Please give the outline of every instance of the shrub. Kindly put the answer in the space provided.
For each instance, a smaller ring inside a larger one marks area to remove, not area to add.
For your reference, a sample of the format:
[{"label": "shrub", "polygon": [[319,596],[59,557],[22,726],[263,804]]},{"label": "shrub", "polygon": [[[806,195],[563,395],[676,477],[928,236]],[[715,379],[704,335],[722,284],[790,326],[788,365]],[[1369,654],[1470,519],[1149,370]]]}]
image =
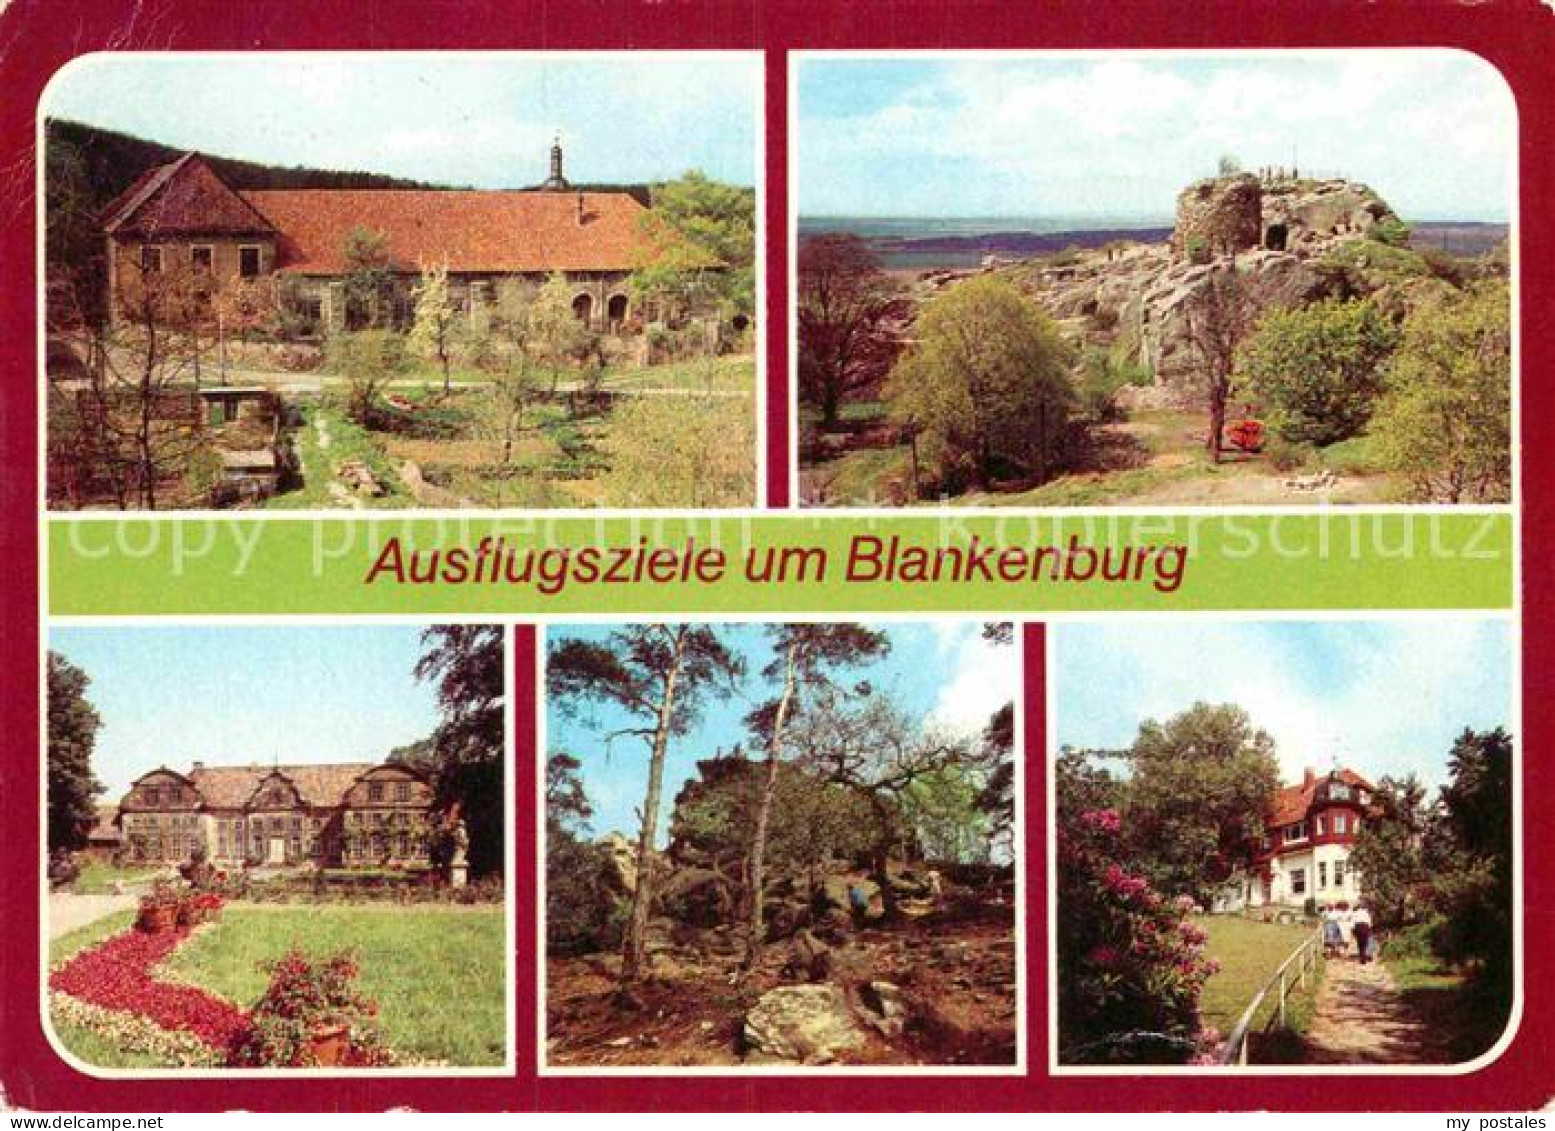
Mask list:
[{"label": "shrub", "polygon": [[601,479],[602,505],[629,507],[720,507],[750,505],[755,496],[755,426],[751,402],[745,398],[689,394],[681,396],[630,396],[619,399],[601,448],[610,469]]},{"label": "shrub", "polygon": [[312,1066],[320,1063],[317,1039],[330,1030],[344,1027],[347,1037],[347,1046],[342,1063],[354,1066],[374,1066],[392,1063],[378,1025],[376,1004],[358,994],[353,987],[359,972],[356,956],[343,952],[320,962],[295,949],[267,967],[272,976],[268,988],[250,1013],[250,1028],[233,1051],[232,1064],[239,1066]]},{"label": "shrub", "polygon": [[1311,465],[1315,457],[1315,451],[1310,445],[1288,441],[1279,435],[1273,435],[1265,442],[1263,454],[1270,467],[1279,473],[1289,473],[1303,470]]},{"label": "shrub", "polygon": [[1368,233],[1371,239],[1389,246],[1402,248],[1408,245],[1411,234],[1411,227],[1396,216],[1388,215],[1376,222]]},{"label": "shrub", "polygon": [[1106,422],[1117,419],[1119,415],[1117,397],[1127,387],[1147,387],[1153,378],[1147,367],[1122,359],[1117,353],[1092,349],[1086,352],[1079,367],[1077,383],[1081,410],[1091,421]]},{"label": "shrub", "polygon": [[1058,991],[1060,1058],[1067,1063],[1184,1063],[1198,1056],[1208,1035],[1200,1032],[1199,995],[1207,978],[1218,970],[1218,963],[1202,954],[1207,935],[1187,917],[1193,901],[1186,897],[1167,902],[1145,880],[1118,863],[1122,819],[1114,809],[1060,811],[1058,841]]},{"label": "shrub", "polygon": [[1385,384],[1385,367],[1397,341],[1397,332],[1369,301],[1325,301],[1303,307],[1274,310],[1264,317],[1243,347],[1240,360],[1245,377],[1268,408],[1269,422],[1275,432],[1289,442],[1327,445],[1353,436],[1366,426]]}]

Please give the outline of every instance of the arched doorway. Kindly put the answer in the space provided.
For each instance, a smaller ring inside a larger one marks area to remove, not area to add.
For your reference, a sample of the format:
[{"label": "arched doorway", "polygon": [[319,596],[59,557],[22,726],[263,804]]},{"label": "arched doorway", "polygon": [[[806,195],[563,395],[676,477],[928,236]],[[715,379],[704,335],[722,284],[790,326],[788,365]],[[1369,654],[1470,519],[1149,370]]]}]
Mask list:
[{"label": "arched doorway", "polygon": [[587,326],[592,320],[592,309],[593,301],[591,296],[586,293],[579,293],[572,301],[572,310],[576,318]]},{"label": "arched doorway", "polygon": [[629,304],[627,295],[620,293],[610,296],[607,302],[607,319],[612,330],[617,330],[626,320],[628,314]]},{"label": "arched doorway", "polygon": [[1265,247],[1271,250],[1282,251],[1286,250],[1288,238],[1288,230],[1286,225],[1282,223],[1275,223],[1268,227],[1265,240]]}]

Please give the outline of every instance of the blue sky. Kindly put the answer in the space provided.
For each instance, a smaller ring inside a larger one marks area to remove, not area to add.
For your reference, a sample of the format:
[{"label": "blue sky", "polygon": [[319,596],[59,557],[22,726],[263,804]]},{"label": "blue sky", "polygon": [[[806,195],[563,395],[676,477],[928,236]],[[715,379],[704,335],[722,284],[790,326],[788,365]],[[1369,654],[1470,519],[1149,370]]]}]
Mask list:
[{"label": "blue sky", "polygon": [[256,54],[219,57],[92,57],[55,81],[45,112],[207,153],[270,163],[364,170],[440,183],[487,188],[521,188],[544,180],[553,134],[561,131],[570,179],[593,182],[642,182],[671,178],[695,167],[718,179],[745,185],[754,184],[757,93],[762,88],[759,56],[663,56],[594,58],[479,55],[466,58],[447,52],[431,55]]},{"label": "blue sky", "polygon": [[134,778],[161,765],[185,770],[195,760],[216,764],[335,762],[382,760],[393,748],[428,736],[438,723],[434,685],[416,681],[411,670],[423,651],[417,626],[325,627],[138,627],[54,628],[49,645],[91,676],[87,695],[102,719],[93,761],[96,774],[109,788],[104,801],[116,801]]},{"label": "blue sky", "polygon": [[[943,621],[930,623],[876,625],[890,637],[891,649],[883,659],[846,673],[849,681],[868,680],[877,694],[889,694],[938,729],[961,735],[979,732],[995,710],[1019,694],[1020,668],[1017,645],[992,646],[981,640],[981,623]],[[647,748],[640,739],[617,739],[607,759],[601,734],[624,725],[642,725],[617,709],[591,708],[575,721],[550,708],[546,717],[549,752],[566,751],[583,762],[582,778],[595,814],[590,826],[596,836],[616,829],[635,839],[647,781]],[[691,733],[673,742],[667,758],[660,833],[663,838],[674,797],[686,780],[696,776],[696,763],[740,742],[751,746],[742,720],[751,707],[772,697],[778,688],[765,685],[759,674],[773,654],[761,625],[731,624],[717,628],[728,647],[746,659],[749,677],[738,695],[724,702],[711,701]],[[548,629],[548,641],[571,637],[603,641],[613,630],[608,625],[556,625]]]},{"label": "blue sky", "polygon": [[1192,180],[1214,173],[1220,155],[1235,154],[1245,166],[1290,165],[1370,183],[1406,219],[1507,220],[1514,119],[1511,95],[1491,65],[1463,52],[1429,51],[1157,56],[1122,53],[1085,58],[805,59],[798,82],[800,209],[802,215],[1170,217],[1177,192]]},{"label": "blue sky", "polygon": [[1117,749],[1131,744],[1142,720],[1167,718],[1199,701],[1237,703],[1275,739],[1284,781],[1298,780],[1304,767],[1331,769],[1333,757],[1370,779],[1414,771],[1431,784],[1444,783],[1446,756],[1454,738],[1467,726],[1479,730],[1511,725],[1511,636],[1506,621],[1473,618],[1415,619],[1381,621],[1236,621],[1072,623],[1055,626],[1056,732],[1058,746]]}]

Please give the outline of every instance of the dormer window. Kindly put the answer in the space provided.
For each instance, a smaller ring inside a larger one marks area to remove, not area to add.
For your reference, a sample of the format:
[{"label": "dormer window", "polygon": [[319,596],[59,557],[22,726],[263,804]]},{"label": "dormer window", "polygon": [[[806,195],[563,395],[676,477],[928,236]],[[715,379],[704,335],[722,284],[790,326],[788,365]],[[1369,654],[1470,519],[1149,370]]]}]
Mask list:
[{"label": "dormer window", "polygon": [[1334,815],[1334,827],[1336,834],[1342,834],[1346,833],[1348,825],[1347,820],[1347,814],[1341,812]]},{"label": "dormer window", "polygon": [[1316,819],[1316,833],[1319,837],[1326,834],[1326,818],[1320,814]]},{"label": "dormer window", "polygon": [[162,800],[161,789],[156,786],[147,786],[144,790],[144,797],[145,803],[149,806],[157,806],[161,804]]},{"label": "dormer window", "polygon": [[1332,800],[1347,801],[1351,799],[1352,792],[1349,786],[1343,783],[1335,782],[1330,785],[1329,793]]},{"label": "dormer window", "polygon": [[376,803],[384,801],[384,787],[382,782],[369,782],[368,789],[368,798],[370,802]]},{"label": "dormer window", "polygon": [[1283,839],[1286,844],[1307,839],[1308,834],[1306,821],[1302,821],[1285,827]]}]

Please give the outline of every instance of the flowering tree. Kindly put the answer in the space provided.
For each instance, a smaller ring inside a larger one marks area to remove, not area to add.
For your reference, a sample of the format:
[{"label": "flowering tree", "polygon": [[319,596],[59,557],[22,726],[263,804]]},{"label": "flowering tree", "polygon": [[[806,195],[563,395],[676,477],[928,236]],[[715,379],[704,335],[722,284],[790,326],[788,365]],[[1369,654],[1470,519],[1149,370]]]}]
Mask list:
[{"label": "flowering tree", "polygon": [[1180,1063],[1205,1059],[1218,1034],[1200,1031],[1199,997],[1205,981],[1218,970],[1218,963],[1204,954],[1205,932],[1187,917],[1191,899],[1165,900],[1144,878],[1118,862],[1123,823],[1117,809],[1089,807],[1099,792],[1096,778],[1082,778],[1080,763],[1070,751],[1060,757],[1058,789],[1058,990],[1060,1059],[1067,1063]]}]

